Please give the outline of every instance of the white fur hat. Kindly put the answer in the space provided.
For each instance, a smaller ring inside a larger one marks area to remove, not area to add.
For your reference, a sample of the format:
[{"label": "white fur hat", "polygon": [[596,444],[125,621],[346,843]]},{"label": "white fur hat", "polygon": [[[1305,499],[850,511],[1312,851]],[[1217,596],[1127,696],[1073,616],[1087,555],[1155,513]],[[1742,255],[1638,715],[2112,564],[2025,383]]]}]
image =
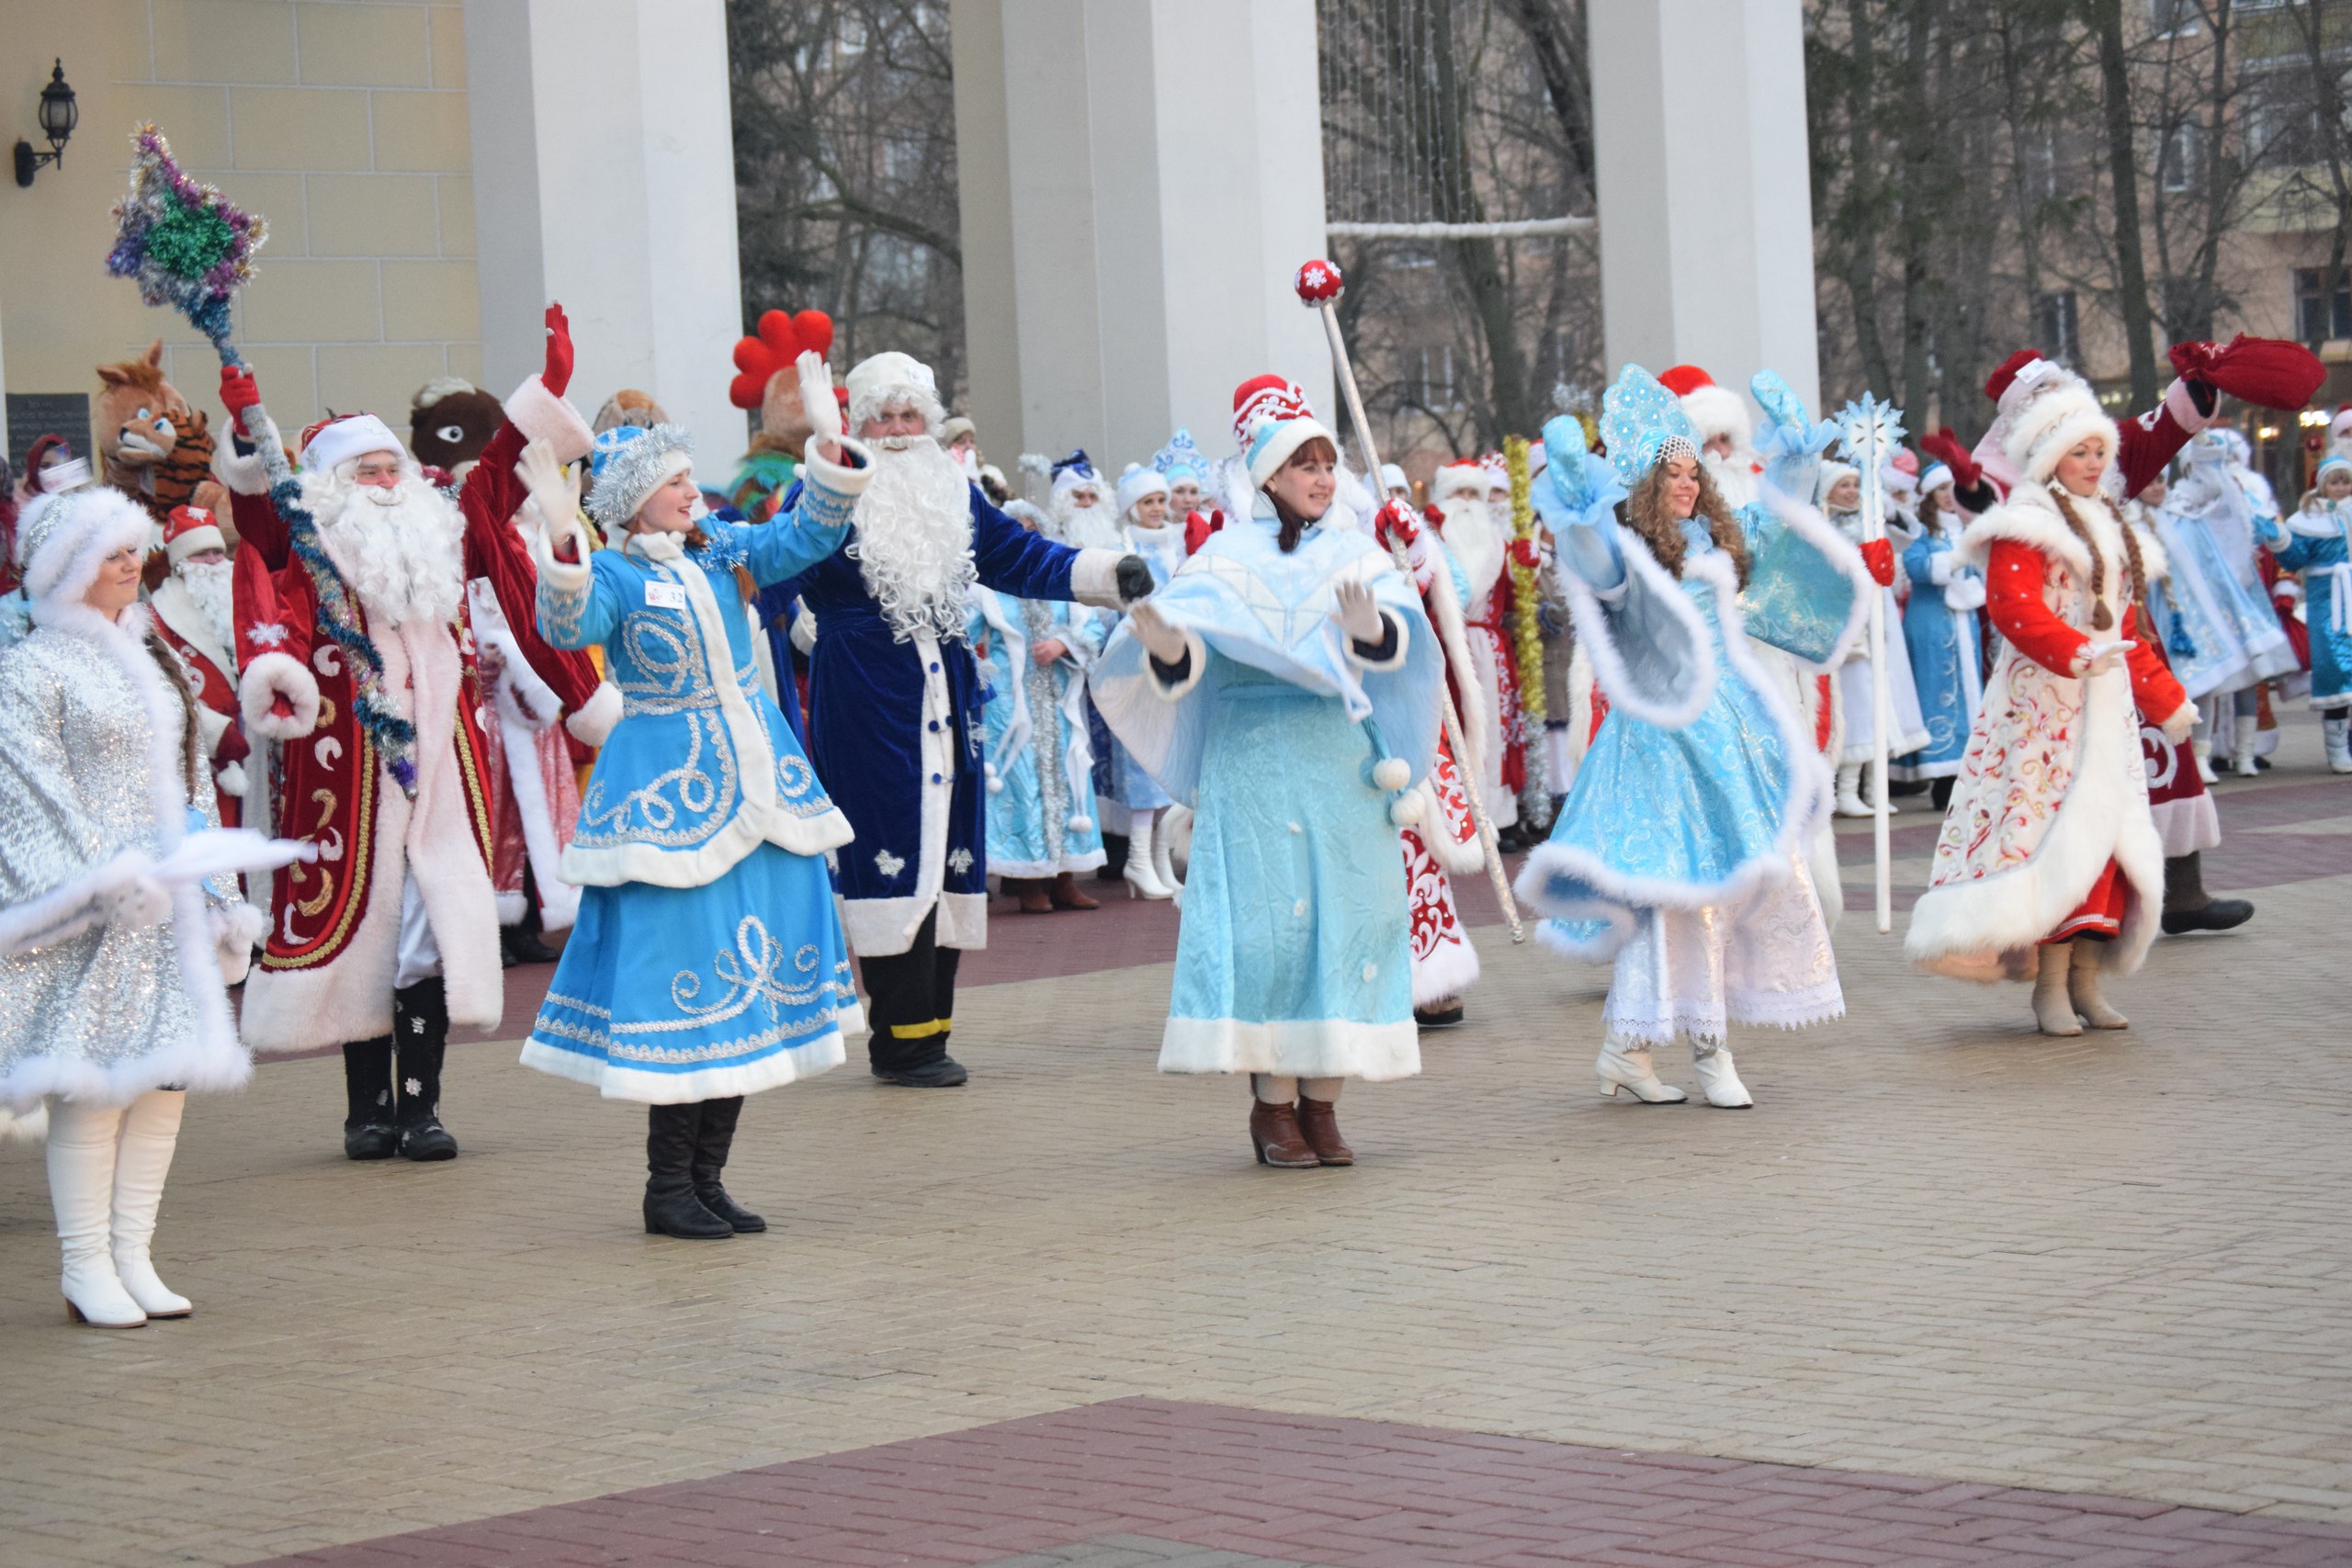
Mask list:
[{"label": "white fur hat", "polygon": [[1128,514],[1141,499],[1152,494],[1168,495],[1170,489],[1167,479],[1154,468],[1139,464],[1130,464],[1121,476],[1116,490],[1116,503],[1118,512],[1123,517]]},{"label": "white fur hat", "polygon": [[1380,481],[1384,492],[1404,491],[1409,493],[1410,486],[1408,477],[1400,466],[1392,462],[1382,464],[1380,469]]},{"label": "white fur hat", "polygon": [[373,452],[388,451],[404,458],[408,455],[402,443],[383,420],[372,413],[361,413],[330,420],[311,430],[300,454],[303,468],[331,473],[338,465]]},{"label": "white fur hat", "polygon": [[1826,507],[1829,494],[1842,479],[1851,478],[1859,479],[1860,471],[1852,465],[1831,459],[1824,459],[1818,465],[1814,500],[1816,506]]},{"label": "white fur hat", "polygon": [[1481,463],[1471,459],[1464,459],[1440,466],[1430,480],[1430,500],[1432,504],[1439,504],[1457,495],[1471,495],[1483,500],[1487,491],[1487,475]]},{"label": "white fur hat", "polygon": [[1696,386],[1681,395],[1680,401],[1685,413],[1705,440],[1728,435],[1735,448],[1746,450],[1753,445],[1753,422],[1745,400],[1736,390],[1711,383]]},{"label": "white fur hat", "polygon": [[937,424],[944,414],[939,406],[935,378],[930,367],[903,352],[888,351],[866,357],[850,369],[843,383],[848,397],[852,432],[897,396],[910,396],[925,410],[928,422]]},{"label": "white fur hat", "polygon": [[16,554],[27,598],[34,603],[80,600],[96,578],[100,562],[115,551],[125,547],[146,548],[153,528],[146,509],[121,491],[107,486],[44,495],[28,504],[17,526]]},{"label": "white fur hat", "polygon": [[2008,414],[2008,428],[2003,438],[2003,455],[2027,482],[2041,483],[2050,479],[2061,458],[2079,443],[2095,436],[2103,440],[2110,463],[2119,452],[2120,439],[2114,422],[2107,415],[2088,384],[2071,372],[2061,371],[2034,381],[2028,396]]}]

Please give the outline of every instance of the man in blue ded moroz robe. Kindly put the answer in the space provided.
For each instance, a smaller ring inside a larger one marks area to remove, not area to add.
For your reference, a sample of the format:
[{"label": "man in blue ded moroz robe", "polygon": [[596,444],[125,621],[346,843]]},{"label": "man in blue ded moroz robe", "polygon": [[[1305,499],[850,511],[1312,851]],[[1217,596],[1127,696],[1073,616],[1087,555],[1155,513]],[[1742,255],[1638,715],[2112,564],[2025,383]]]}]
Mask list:
[{"label": "man in blue ded moroz robe", "polygon": [[1141,558],[1107,549],[1073,549],[1026,531],[983,499],[937,440],[944,417],[931,368],[896,351],[863,360],[846,377],[850,431],[875,451],[876,475],[858,502],[845,547],[798,579],[797,592],[818,624],[810,671],[809,751],[820,779],[851,821],[855,839],[837,851],[837,886],[845,902],[846,931],[869,997],[869,1057],[875,1076],[906,1087],[951,1087],[967,1081],[967,1070],[947,1055],[959,953],[986,945],[984,729],[978,680],[966,633],[973,582],[1017,599],[1073,601],[1115,609],[1150,592],[1151,577]]}]

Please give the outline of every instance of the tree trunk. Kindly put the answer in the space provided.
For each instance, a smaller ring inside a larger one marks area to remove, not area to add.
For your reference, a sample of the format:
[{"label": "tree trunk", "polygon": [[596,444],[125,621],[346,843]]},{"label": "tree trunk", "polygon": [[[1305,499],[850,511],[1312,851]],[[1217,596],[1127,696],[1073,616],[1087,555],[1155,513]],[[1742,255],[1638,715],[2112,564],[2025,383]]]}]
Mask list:
[{"label": "tree trunk", "polygon": [[2154,344],[2154,321],[2147,286],[2121,0],[2085,0],[2098,39],[2115,230],[2120,302],[2129,353],[2132,406],[2152,407],[2160,394]]},{"label": "tree trunk", "polygon": [[1854,310],[1857,352],[1867,386],[1892,389],[1892,366],[1879,329],[1875,248],[1871,238],[1878,221],[1875,164],[1879,154],[1874,98],[1876,81],[1874,45],[1876,25],[1867,0],[1848,0],[1853,53],[1848,90],[1849,173],[1845,252],[1841,272]]}]

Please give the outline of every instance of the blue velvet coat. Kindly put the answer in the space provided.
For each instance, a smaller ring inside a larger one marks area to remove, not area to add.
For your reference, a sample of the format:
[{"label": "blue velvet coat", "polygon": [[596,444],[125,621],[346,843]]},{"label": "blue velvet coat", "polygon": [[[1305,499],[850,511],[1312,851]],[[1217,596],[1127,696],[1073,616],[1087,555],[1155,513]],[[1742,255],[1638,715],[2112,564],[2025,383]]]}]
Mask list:
[{"label": "blue velvet coat", "polygon": [[[845,902],[851,947],[862,957],[906,953],[924,919],[936,908],[940,946],[981,948],[986,942],[986,874],[983,712],[974,656],[964,638],[898,640],[864,581],[853,525],[845,547],[797,578],[797,592],[820,626],[811,658],[808,725],[811,760],[856,835],[837,856],[836,885]],[[1080,552],[1024,530],[967,486],[977,581],[1004,595],[1040,600],[1072,600],[1071,572]],[[799,504],[797,482],[783,502],[786,512]]]}]

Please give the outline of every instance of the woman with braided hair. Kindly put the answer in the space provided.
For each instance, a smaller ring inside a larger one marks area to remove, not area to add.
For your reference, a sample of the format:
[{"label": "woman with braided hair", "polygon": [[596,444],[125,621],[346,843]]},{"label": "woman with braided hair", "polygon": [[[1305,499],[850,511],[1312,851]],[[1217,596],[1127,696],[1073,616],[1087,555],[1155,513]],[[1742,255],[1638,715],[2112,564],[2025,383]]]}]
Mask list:
[{"label": "woman with braided hair", "polygon": [[2032,979],[2037,1025],[2053,1036],[2129,1025],[2099,993],[2100,970],[2133,971],[2155,932],[2164,896],[2164,847],[2151,815],[2138,715],[2160,716],[2163,734],[2177,744],[2196,722],[2196,711],[2154,647],[2131,634],[2158,547],[2129,527],[2103,486],[2120,448],[2118,432],[2081,378],[2052,368],[2002,419],[2002,451],[2019,477],[2007,502],[1980,515],[1962,534],[1957,559],[1985,573],[1988,614],[2006,644],[1986,684],[1932,863],[1930,887],[1915,910],[1906,946],[1913,961],[1934,972],[1981,981]]}]

